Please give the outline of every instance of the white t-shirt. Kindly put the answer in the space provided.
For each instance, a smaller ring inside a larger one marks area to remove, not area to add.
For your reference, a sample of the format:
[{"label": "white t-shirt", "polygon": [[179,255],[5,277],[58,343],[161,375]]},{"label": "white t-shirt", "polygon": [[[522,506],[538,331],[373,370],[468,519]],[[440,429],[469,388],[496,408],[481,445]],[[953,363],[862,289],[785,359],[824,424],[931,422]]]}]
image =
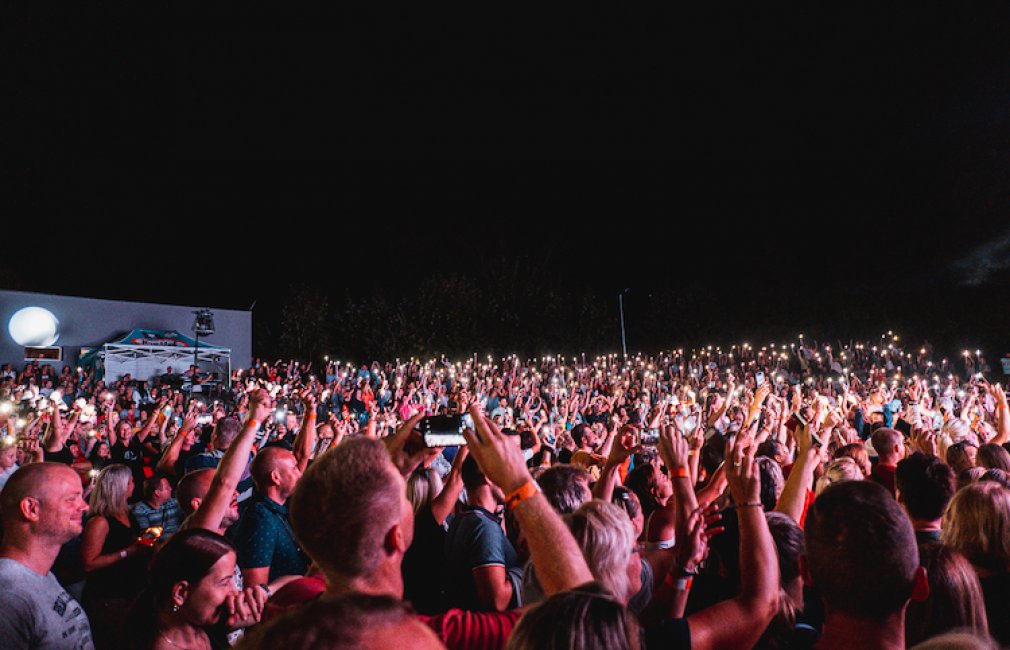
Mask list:
[{"label": "white t-shirt", "polygon": [[3,614],[0,618],[0,646],[6,650],[94,650],[89,620],[81,605],[65,591],[52,573],[41,576],[14,560],[0,557],[0,610]]},{"label": "white t-shirt", "polygon": [[19,467],[16,463],[0,473],[0,492],[4,488],[6,483],[9,479],[19,468]]}]

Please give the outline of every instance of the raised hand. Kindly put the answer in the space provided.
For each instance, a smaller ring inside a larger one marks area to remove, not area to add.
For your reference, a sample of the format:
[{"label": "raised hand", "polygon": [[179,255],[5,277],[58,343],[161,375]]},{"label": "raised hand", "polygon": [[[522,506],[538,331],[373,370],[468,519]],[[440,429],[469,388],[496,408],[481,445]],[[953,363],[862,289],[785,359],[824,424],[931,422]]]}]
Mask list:
[{"label": "raised hand", "polygon": [[407,443],[420,421],[424,417],[423,413],[417,413],[409,419],[390,436],[385,437],[380,440],[386,447],[394,463],[400,470],[402,474],[407,475],[416,468],[421,459],[412,462],[412,457],[408,456],[404,450]]},{"label": "raised hand", "polygon": [[710,526],[720,520],[715,503],[705,507],[699,506],[692,511],[686,523],[686,530],[677,530],[677,542],[675,548],[675,565],[685,571],[692,573],[704,562],[707,557],[709,549],[708,541],[713,536],[723,531],[722,527],[715,528]]},{"label": "raised hand", "polygon": [[472,405],[469,411],[477,431],[465,430],[463,434],[467,441],[470,452],[486,476],[490,480],[508,494],[533,479],[518,446],[504,436],[494,423],[486,419],[480,409]]},{"label": "raised hand", "polygon": [[[261,423],[265,422],[270,416],[274,409],[273,400],[267,390],[261,388],[249,394],[249,413],[251,418]],[[196,414],[187,414],[187,421],[191,416],[195,424]],[[184,429],[187,428],[184,421]]]},{"label": "raised hand", "polygon": [[672,426],[665,426],[660,428],[660,433],[658,449],[661,458],[665,466],[672,471],[676,468],[689,468],[689,444],[686,438],[681,435],[677,434]]},{"label": "raised hand", "polygon": [[314,413],[317,405],[317,400],[312,387],[308,386],[303,389],[298,393],[298,397],[303,406],[305,414]]},{"label": "raised hand", "polygon": [[606,467],[616,467],[620,465],[629,457],[634,454],[642,452],[644,448],[636,442],[636,431],[634,427],[626,426],[620,429],[611,447],[606,463]]},{"label": "raised hand", "polygon": [[760,503],[760,474],[755,461],[755,455],[757,447],[753,442],[741,436],[737,436],[732,446],[727,442],[725,473],[730,492],[737,506]]}]

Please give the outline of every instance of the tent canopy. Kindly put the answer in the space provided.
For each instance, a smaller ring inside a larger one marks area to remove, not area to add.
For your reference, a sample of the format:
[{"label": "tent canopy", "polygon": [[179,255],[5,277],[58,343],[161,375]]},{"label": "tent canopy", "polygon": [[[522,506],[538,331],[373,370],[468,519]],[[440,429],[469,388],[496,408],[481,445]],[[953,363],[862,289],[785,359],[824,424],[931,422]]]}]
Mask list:
[{"label": "tent canopy", "polygon": [[134,378],[144,380],[165,372],[170,366],[176,374],[185,371],[194,361],[194,355],[202,371],[217,373],[222,381],[227,383],[230,377],[230,349],[196,340],[175,330],[156,330],[135,328],[122,337],[104,344],[102,348],[91,351],[79,360],[82,366],[96,364],[100,358],[104,361],[106,381],[113,381],[128,373]]}]

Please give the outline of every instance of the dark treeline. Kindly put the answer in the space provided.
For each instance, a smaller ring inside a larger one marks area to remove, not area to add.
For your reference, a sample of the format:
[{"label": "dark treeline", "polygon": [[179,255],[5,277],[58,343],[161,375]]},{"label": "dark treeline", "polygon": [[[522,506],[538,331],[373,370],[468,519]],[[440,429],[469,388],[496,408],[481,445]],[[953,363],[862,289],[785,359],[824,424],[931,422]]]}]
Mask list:
[{"label": "dark treeline", "polygon": [[[558,274],[543,273],[527,261],[501,262],[480,270],[448,270],[413,279],[408,272],[396,286],[334,290],[318,285],[295,286],[286,291],[275,309],[266,306],[256,314],[255,355],[273,358],[321,359],[324,355],[355,361],[445,355],[458,358],[472,354],[619,353],[621,344],[618,303],[619,288],[601,289]],[[874,339],[889,329],[901,334],[909,346],[929,341],[941,355],[957,355],[962,348],[982,347],[993,360],[1007,351],[1006,315],[993,292],[959,286],[902,293],[798,286],[790,292],[767,293],[741,280],[739,287],[678,288],[658,279],[644,279],[624,296],[628,350],[649,352],[710,344],[727,346],[745,341],[758,345],[787,342],[803,332],[808,340]]]}]

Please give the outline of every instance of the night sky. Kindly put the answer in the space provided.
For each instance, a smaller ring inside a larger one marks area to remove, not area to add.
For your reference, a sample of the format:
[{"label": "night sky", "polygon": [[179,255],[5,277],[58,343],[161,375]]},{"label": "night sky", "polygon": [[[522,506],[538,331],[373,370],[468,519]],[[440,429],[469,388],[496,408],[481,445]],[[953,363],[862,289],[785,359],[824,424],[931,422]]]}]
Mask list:
[{"label": "night sky", "polygon": [[412,9],[413,14],[351,10],[280,16],[262,2],[207,15],[106,10],[103,15],[20,17],[8,46],[14,72],[4,110],[10,155],[4,179],[8,242],[0,259],[0,285],[19,289],[246,309],[255,302],[257,323],[274,324],[285,295],[305,284],[333,296],[406,293],[431,273],[474,273],[485,264],[515,262],[528,272],[520,280],[586,287],[616,304],[616,292],[628,287],[629,318],[648,319],[654,294],[681,291],[729,337],[768,317],[840,336],[853,313],[855,334],[896,327],[955,345],[968,338],[1007,348],[1006,307],[1010,292],[1010,11],[1006,5],[823,10],[744,5],[628,14],[611,9],[524,10]]}]

